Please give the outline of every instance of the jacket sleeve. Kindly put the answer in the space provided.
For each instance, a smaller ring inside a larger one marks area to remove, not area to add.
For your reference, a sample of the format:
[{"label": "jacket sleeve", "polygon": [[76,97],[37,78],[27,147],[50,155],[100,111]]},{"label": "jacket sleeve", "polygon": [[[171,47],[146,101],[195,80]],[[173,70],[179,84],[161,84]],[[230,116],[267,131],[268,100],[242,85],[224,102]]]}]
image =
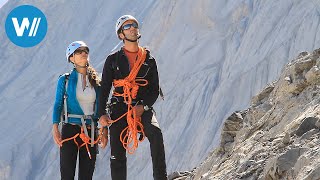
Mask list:
[{"label": "jacket sleeve", "polygon": [[110,92],[112,86],[113,78],[113,73],[111,61],[111,56],[108,56],[108,57],[105,62],[102,75],[101,87],[100,89],[99,100],[98,113],[99,117],[106,114],[106,105]]},{"label": "jacket sleeve", "polygon": [[146,105],[150,107],[155,103],[159,95],[159,80],[157,66],[156,62],[154,58],[152,58],[153,63],[154,62],[153,66],[151,66],[150,73],[151,73],[148,80],[149,85],[148,86],[147,92],[143,99],[143,105]]},{"label": "jacket sleeve", "polygon": [[58,80],[56,91],[56,95],[54,104],[53,113],[53,124],[61,122],[60,121],[61,115],[63,107],[64,94],[65,90],[65,75],[62,75]]}]

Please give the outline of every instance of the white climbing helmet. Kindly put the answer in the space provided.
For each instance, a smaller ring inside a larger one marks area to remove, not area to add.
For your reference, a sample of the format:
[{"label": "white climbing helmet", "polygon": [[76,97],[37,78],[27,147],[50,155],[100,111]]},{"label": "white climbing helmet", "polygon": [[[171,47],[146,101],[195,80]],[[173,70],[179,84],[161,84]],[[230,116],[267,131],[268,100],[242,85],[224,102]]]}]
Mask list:
[{"label": "white climbing helmet", "polygon": [[124,15],[122,16],[117,20],[115,28],[115,30],[118,37],[118,31],[119,31],[121,27],[126,21],[131,20],[135,21],[138,25],[139,27],[139,23],[136,18],[131,15]]},{"label": "white climbing helmet", "polygon": [[68,63],[69,61],[69,56],[74,53],[74,51],[80,47],[87,47],[89,49],[87,45],[82,41],[75,41],[70,44],[69,45],[66,50],[66,56]]}]

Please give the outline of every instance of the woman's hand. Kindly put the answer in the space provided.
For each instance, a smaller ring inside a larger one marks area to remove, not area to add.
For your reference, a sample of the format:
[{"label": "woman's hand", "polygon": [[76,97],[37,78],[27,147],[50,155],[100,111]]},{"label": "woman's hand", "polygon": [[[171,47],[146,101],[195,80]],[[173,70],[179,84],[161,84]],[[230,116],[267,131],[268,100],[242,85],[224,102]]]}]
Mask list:
[{"label": "woman's hand", "polygon": [[61,136],[60,132],[58,128],[58,124],[54,124],[52,130],[52,132],[53,138],[56,144],[60,147],[62,146],[61,140]]},{"label": "woman's hand", "polygon": [[102,115],[99,119],[99,124],[103,127],[111,125],[111,121],[112,122],[110,118],[106,115]]},{"label": "woman's hand", "polygon": [[108,129],[107,128],[103,128],[102,133],[101,140],[99,144],[99,146],[103,149],[107,146],[108,140]]}]

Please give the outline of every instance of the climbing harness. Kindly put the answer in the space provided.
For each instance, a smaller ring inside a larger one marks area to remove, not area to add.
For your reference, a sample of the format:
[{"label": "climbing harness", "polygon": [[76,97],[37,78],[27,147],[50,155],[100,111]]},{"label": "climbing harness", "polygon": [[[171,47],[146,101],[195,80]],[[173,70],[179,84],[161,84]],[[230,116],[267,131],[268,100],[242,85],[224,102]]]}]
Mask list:
[{"label": "climbing harness", "polygon": [[[100,132],[98,137],[95,141],[94,139],[95,131],[95,125],[93,119],[93,115],[85,115],[69,114],[67,111],[67,97],[68,99],[67,92],[68,83],[69,75],[71,74],[67,73],[65,75],[65,84],[64,103],[64,110],[63,114],[65,115],[61,115],[61,124],[69,123],[68,121],[68,117],[73,118],[80,118],[81,120],[82,125],[81,126],[81,131],[82,132],[78,133],[72,137],[64,139],[61,143],[64,144],[62,143],[66,142],[70,140],[73,140],[78,147],[79,149],[84,146],[86,146],[86,149],[89,157],[91,160],[91,154],[89,150],[88,144],[90,144],[92,148],[93,146],[94,148],[94,144],[98,143],[101,139],[102,133],[102,129],[101,127]],[[90,125],[91,133],[91,139],[89,136],[86,123],[85,124],[85,119],[90,119],[91,121],[91,127]],[[79,136],[83,142],[80,146],[76,141],[76,138]]]}]

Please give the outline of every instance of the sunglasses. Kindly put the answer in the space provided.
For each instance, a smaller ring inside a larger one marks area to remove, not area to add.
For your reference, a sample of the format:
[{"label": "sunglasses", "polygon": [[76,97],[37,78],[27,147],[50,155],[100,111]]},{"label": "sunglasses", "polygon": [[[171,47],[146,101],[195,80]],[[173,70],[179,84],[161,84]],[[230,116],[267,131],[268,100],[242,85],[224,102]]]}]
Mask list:
[{"label": "sunglasses", "polygon": [[138,24],[134,22],[133,23],[124,25],[122,26],[122,30],[127,30],[131,28],[131,27],[138,28]]},{"label": "sunglasses", "polygon": [[77,54],[82,54],[80,53],[85,52],[87,54],[89,54],[89,49],[87,48],[83,48],[81,49],[79,48],[75,50],[74,53]]}]

